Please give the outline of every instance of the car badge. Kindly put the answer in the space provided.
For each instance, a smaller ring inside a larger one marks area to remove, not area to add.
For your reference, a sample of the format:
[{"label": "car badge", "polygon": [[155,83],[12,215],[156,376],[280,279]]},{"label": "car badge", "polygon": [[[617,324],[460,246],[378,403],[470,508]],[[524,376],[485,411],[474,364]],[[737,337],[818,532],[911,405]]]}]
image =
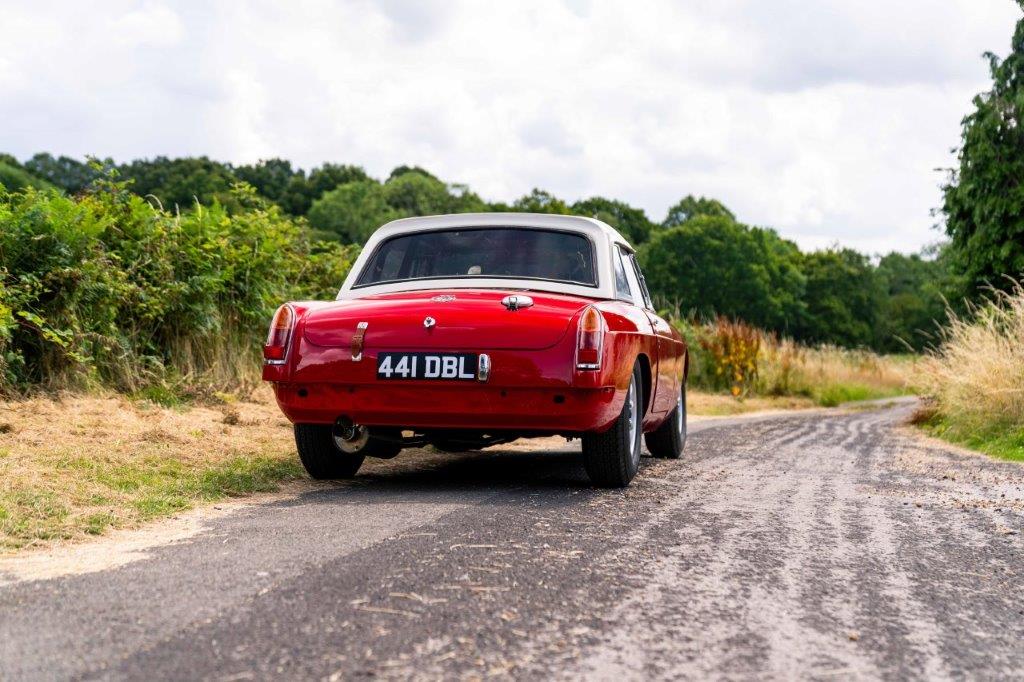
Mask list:
[{"label": "car badge", "polygon": [[436,325],[436,321],[432,316],[427,316],[423,321],[423,325],[427,330],[432,328]]},{"label": "car badge", "polygon": [[433,302],[444,303],[450,302],[456,300],[456,296],[450,295],[444,294],[446,295],[439,295],[435,296],[431,299]]}]

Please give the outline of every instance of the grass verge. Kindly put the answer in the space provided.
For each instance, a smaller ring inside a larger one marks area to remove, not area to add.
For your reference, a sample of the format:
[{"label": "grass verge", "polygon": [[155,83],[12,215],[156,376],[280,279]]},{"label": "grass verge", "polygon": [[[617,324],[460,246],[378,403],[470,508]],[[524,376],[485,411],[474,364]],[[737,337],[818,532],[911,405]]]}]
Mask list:
[{"label": "grass verge", "polygon": [[860,384],[832,384],[817,388],[808,395],[757,395],[738,399],[729,394],[690,390],[687,395],[688,413],[697,416],[727,416],[744,414],[753,412],[808,409],[818,407],[834,407],[851,402],[889,398],[906,395],[907,391]]},{"label": "grass verge", "polygon": [[958,422],[936,414],[919,418],[914,422],[930,435],[1003,460],[1024,462],[1024,427],[1007,424],[993,424],[982,427],[972,426],[968,428]]},{"label": "grass verge", "polygon": [[932,435],[1007,460],[1024,461],[1024,284],[1017,283],[1008,292],[994,292],[988,301],[972,309],[965,316],[951,315],[938,347],[925,358],[916,377],[919,388],[929,399],[929,405],[917,415],[916,422]]},{"label": "grass verge", "polygon": [[907,390],[900,388],[876,386],[858,383],[835,383],[813,388],[810,395],[818,405],[825,407],[832,407],[851,402],[889,398],[908,394]]},{"label": "grass verge", "polygon": [[123,397],[91,397],[73,396],[0,403],[0,552],[100,534],[111,528],[129,527],[222,498],[276,489],[280,482],[305,475],[295,455],[289,425],[273,405],[268,392],[260,392],[249,402],[212,407],[164,408],[149,402],[135,402]]}]

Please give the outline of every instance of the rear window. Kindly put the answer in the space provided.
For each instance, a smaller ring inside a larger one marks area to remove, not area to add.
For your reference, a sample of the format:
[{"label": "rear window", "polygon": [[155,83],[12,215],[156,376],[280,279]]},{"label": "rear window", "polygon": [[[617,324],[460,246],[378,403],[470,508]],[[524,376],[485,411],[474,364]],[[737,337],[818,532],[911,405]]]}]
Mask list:
[{"label": "rear window", "polygon": [[360,274],[355,286],[423,279],[458,278],[501,278],[549,280],[597,287],[592,242],[582,234],[570,232],[519,228],[473,228],[419,232],[391,237],[380,244]]}]

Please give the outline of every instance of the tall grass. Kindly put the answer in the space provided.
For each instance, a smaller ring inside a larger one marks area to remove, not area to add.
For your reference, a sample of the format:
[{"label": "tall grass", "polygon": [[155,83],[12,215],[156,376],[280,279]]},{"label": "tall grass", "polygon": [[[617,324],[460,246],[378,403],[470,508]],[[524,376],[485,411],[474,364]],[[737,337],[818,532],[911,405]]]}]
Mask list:
[{"label": "tall grass", "polygon": [[757,387],[759,365],[763,343],[768,337],[761,331],[749,325],[719,316],[715,321],[702,327],[697,335],[698,346],[704,357],[702,363],[704,381],[716,390],[728,390],[735,397],[744,397]]},{"label": "tall grass", "polygon": [[923,417],[939,434],[993,453],[1016,459],[1024,459],[1024,284],[1016,283],[1009,292],[993,291],[990,301],[972,308],[966,315],[950,314],[949,323],[942,332],[940,343],[921,363],[917,381],[921,389],[931,400],[931,413]]},{"label": "tall grass", "polygon": [[104,386],[130,392],[177,385],[204,386],[217,391],[257,379],[259,342],[273,309],[284,299],[333,296],[353,260],[354,250],[312,240],[304,223],[292,220],[256,196],[248,186],[235,187],[232,212],[219,205],[173,214],[127,191],[126,185],[107,177],[79,197],[28,188],[14,193],[0,188],[0,394],[18,394],[38,387],[47,389]]},{"label": "tall grass", "polygon": [[845,402],[897,395],[906,391],[913,363],[912,359],[878,355],[870,351],[845,349],[832,346],[807,347],[744,323],[720,318],[706,323],[676,322],[687,339],[691,355],[690,383],[700,389],[718,392],[728,392],[738,399],[754,396],[806,396],[825,406],[834,406]]},{"label": "tall grass", "polygon": [[[846,349],[828,345],[803,349],[789,372],[791,376],[788,394],[799,394],[808,395],[824,406],[833,406],[848,402],[888,397],[907,393],[916,360],[911,357],[887,356],[861,349]],[[784,363],[768,361],[765,385],[768,392],[776,391],[781,382],[771,383],[771,376],[783,374],[780,368]]]}]

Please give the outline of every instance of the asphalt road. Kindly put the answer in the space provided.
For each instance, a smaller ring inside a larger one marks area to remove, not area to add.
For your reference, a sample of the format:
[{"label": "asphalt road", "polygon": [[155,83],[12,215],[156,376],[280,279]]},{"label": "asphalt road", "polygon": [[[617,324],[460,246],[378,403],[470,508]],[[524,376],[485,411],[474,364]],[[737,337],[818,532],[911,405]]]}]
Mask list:
[{"label": "asphalt road", "polygon": [[575,447],[553,443],[452,456],[421,452],[367,465],[357,480],[254,506],[211,520],[202,532],[119,568],[44,580],[14,581],[0,587],[0,680],[49,679],[472,678],[494,676],[535,679],[770,678],[991,678],[1024,676],[1024,467],[949,450],[916,438],[899,425],[912,407],[905,404],[878,410],[694,423],[684,459],[674,462],[645,458],[638,478],[626,492],[589,489]]}]

